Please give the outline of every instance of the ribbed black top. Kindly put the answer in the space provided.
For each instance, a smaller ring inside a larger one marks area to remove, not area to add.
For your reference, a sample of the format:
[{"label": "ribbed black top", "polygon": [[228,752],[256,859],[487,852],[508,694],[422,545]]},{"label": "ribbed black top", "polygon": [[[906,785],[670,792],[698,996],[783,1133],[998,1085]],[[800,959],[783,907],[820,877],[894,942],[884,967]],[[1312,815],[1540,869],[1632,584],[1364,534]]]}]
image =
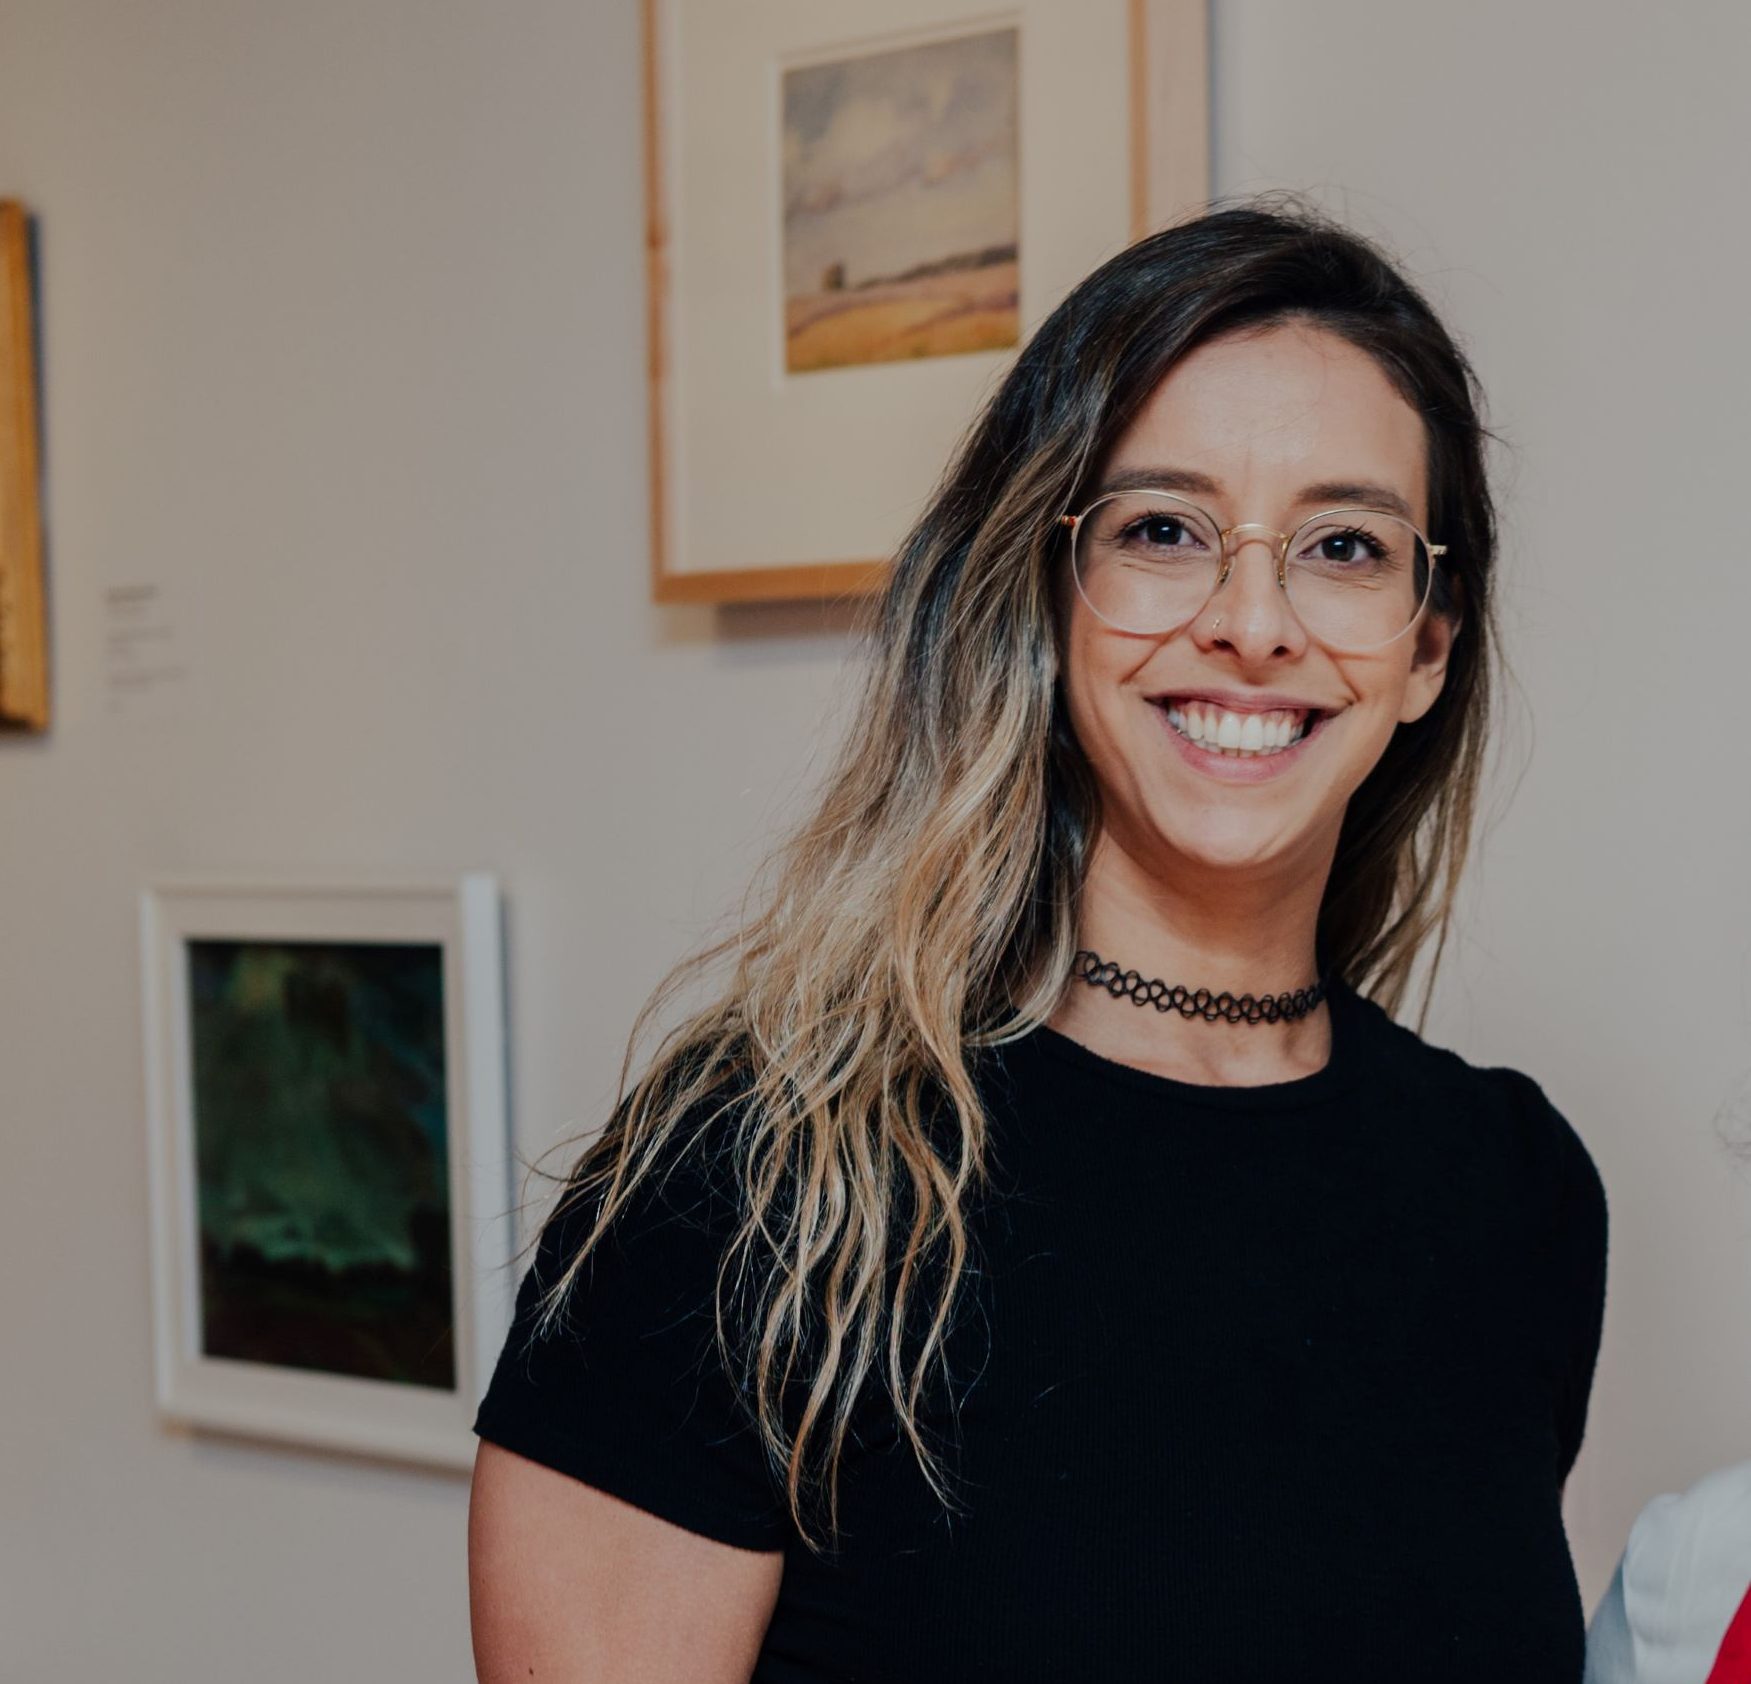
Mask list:
[{"label": "ribbed black top", "polygon": [[1207,1087],[1143,1073],[1045,1027],[991,1056],[980,1077],[992,1121],[993,1185],[972,1211],[976,1259],[950,1349],[959,1425],[939,1394],[927,1414],[966,1512],[947,1515],[873,1393],[843,1467],[841,1550],[820,1558],[795,1539],[734,1389],[713,1357],[707,1301],[729,1213],[719,1178],[682,1172],[625,1216],[620,1244],[598,1255],[568,1334],[524,1349],[529,1300],[575,1238],[576,1221],[548,1223],[475,1431],[722,1542],[786,1551],[782,1588],[754,1678],[767,1684],[1140,1680],[1294,1684],[1570,1684],[1582,1676],[1583,1614],[1560,1512],[1560,1488],[1581,1443],[1603,1312],[1607,1216],[1603,1186],[1582,1141],[1531,1078],[1429,1045],[1340,982],[1331,989],[1333,1056],[1316,1074],[1259,1087]]}]

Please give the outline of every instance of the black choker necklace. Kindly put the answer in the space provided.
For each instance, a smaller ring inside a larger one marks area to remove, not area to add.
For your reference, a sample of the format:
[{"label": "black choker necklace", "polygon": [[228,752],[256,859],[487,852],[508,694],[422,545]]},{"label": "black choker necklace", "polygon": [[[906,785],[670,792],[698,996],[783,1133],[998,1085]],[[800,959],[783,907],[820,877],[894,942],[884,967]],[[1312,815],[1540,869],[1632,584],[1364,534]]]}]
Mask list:
[{"label": "black choker necklace", "polygon": [[1136,971],[1121,971],[1115,962],[1103,961],[1094,951],[1085,949],[1075,953],[1071,974],[1091,986],[1105,988],[1114,998],[1129,996],[1136,1007],[1152,1004],[1159,1012],[1178,1011],[1182,1016],[1247,1023],[1286,1021],[1301,1017],[1315,1008],[1326,993],[1333,973],[1329,971],[1312,986],[1273,996],[1256,997],[1248,992],[1237,997],[1226,991],[1216,994],[1205,988],[1190,991],[1182,985],[1169,985],[1158,979],[1145,982]]}]

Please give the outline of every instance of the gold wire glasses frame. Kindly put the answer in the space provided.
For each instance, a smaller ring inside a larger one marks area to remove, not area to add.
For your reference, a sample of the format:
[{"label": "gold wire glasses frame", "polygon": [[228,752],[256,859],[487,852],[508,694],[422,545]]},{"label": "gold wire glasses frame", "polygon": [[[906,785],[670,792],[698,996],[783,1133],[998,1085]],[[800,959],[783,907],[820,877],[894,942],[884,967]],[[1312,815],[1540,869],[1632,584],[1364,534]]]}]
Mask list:
[{"label": "gold wire glasses frame", "polygon": [[[1223,528],[1207,510],[1177,494],[1143,487],[1133,492],[1106,492],[1076,515],[1058,515],[1059,526],[1068,529],[1077,591],[1096,616],[1121,632],[1160,637],[1196,620],[1234,571],[1235,535],[1245,531],[1273,539],[1277,582],[1307,634],[1328,648],[1358,655],[1397,641],[1414,626],[1428,601],[1437,561],[1446,555],[1446,544],[1432,544],[1414,522],[1365,505],[1321,510],[1287,533],[1251,520]],[[1364,558],[1362,568],[1321,557],[1319,567],[1299,567],[1301,602],[1290,582],[1289,550],[1304,532],[1316,533],[1321,543],[1371,544],[1376,551],[1390,550],[1392,534],[1410,534],[1414,580],[1416,547],[1425,559],[1415,604],[1403,613],[1411,593],[1401,595],[1402,624],[1387,636],[1359,642],[1332,631],[1336,623],[1380,622],[1389,604],[1390,567]],[[1204,547],[1129,541],[1129,553],[1121,554],[1121,537],[1147,521],[1185,527]],[[1119,504],[1113,531],[1088,539],[1092,515],[1108,504]],[[1139,504],[1136,521],[1123,520],[1129,504]]]}]

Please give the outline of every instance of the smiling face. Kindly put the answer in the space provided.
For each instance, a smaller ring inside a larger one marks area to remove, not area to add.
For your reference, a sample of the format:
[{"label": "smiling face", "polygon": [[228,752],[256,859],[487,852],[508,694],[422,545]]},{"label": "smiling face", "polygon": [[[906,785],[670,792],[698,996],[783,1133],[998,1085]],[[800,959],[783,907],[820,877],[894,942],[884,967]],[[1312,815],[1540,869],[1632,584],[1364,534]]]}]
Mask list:
[{"label": "smiling face", "polygon": [[[1056,583],[1064,692],[1070,720],[1100,789],[1104,837],[1152,875],[1185,864],[1209,870],[1307,870],[1329,865],[1347,802],[1379,758],[1398,724],[1421,718],[1438,696],[1455,625],[1427,608],[1403,636],[1365,654],[1334,652],[1309,636],[1277,581],[1273,540],[1261,533],[1240,533],[1228,579],[1190,620],[1164,636],[1120,631],[1097,616],[1077,589],[1067,555]],[[1396,495],[1420,530],[1428,531],[1425,425],[1368,354],[1324,328],[1298,321],[1209,341],[1181,359],[1157,387],[1102,464],[1097,491],[1118,482],[1180,492],[1226,527],[1255,522],[1287,534],[1310,516],[1341,503],[1391,509]],[[1285,700],[1320,710],[1304,740],[1278,753],[1224,754],[1224,745],[1271,749],[1299,727]],[[1333,494],[1333,488],[1377,487],[1373,495]]]}]

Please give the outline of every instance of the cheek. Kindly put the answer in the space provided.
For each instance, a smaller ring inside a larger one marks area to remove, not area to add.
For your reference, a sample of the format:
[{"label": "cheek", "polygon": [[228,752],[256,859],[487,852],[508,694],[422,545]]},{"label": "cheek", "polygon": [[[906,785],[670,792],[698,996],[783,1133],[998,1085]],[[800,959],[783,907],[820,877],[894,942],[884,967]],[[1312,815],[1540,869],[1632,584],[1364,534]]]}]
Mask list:
[{"label": "cheek", "polygon": [[1144,706],[1126,685],[1145,651],[1132,650],[1113,638],[1086,634],[1085,628],[1078,627],[1073,615],[1061,683],[1072,730],[1099,783],[1108,792],[1135,787],[1146,767],[1151,747],[1143,730],[1149,723]]},{"label": "cheek", "polygon": [[1343,780],[1346,799],[1364,781],[1384,753],[1395,732],[1408,685],[1408,660],[1397,659],[1372,663],[1354,661],[1343,663],[1343,674],[1353,699],[1347,714],[1343,757],[1349,770]]},{"label": "cheek", "polygon": [[1348,722],[1351,728],[1343,745],[1343,763],[1347,768],[1342,779],[1342,793],[1346,801],[1363,782],[1378,762],[1393,732],[1394,724],[1391,716],[1371,709],[1352,709],[1352,716]]},{"label": "cheek", "polygon": [[1116,676],[1103,661],[1102,639],[1091,633],[1086,612],[1078,599],[1070,607],[1061,644],[1060,674],[1069,712],[1079,740],[1087,747],[1102,728],[1101,723],[1104,712],[1111,707]]},{"label": "cheek", "polygon": [[1095,699],[1099,688],[1090,684],[1086,666],[1073,657],[1064,668],[1060,682],[1071,730],[1084,755],[1094,764],[1105,759],[1104,743],[1105,733],[1100,711]]},{"label": "cheek", "polygon": [[1372,658],[1354,657],[1338,662],[1339,673],[1353,700],[1355,711],[1366,718],[1365,730],[1359,734],[1369,736],[1379,748],[1390,737],[1408,692],[1410,677],[1410,651],[1395,651]]}]

